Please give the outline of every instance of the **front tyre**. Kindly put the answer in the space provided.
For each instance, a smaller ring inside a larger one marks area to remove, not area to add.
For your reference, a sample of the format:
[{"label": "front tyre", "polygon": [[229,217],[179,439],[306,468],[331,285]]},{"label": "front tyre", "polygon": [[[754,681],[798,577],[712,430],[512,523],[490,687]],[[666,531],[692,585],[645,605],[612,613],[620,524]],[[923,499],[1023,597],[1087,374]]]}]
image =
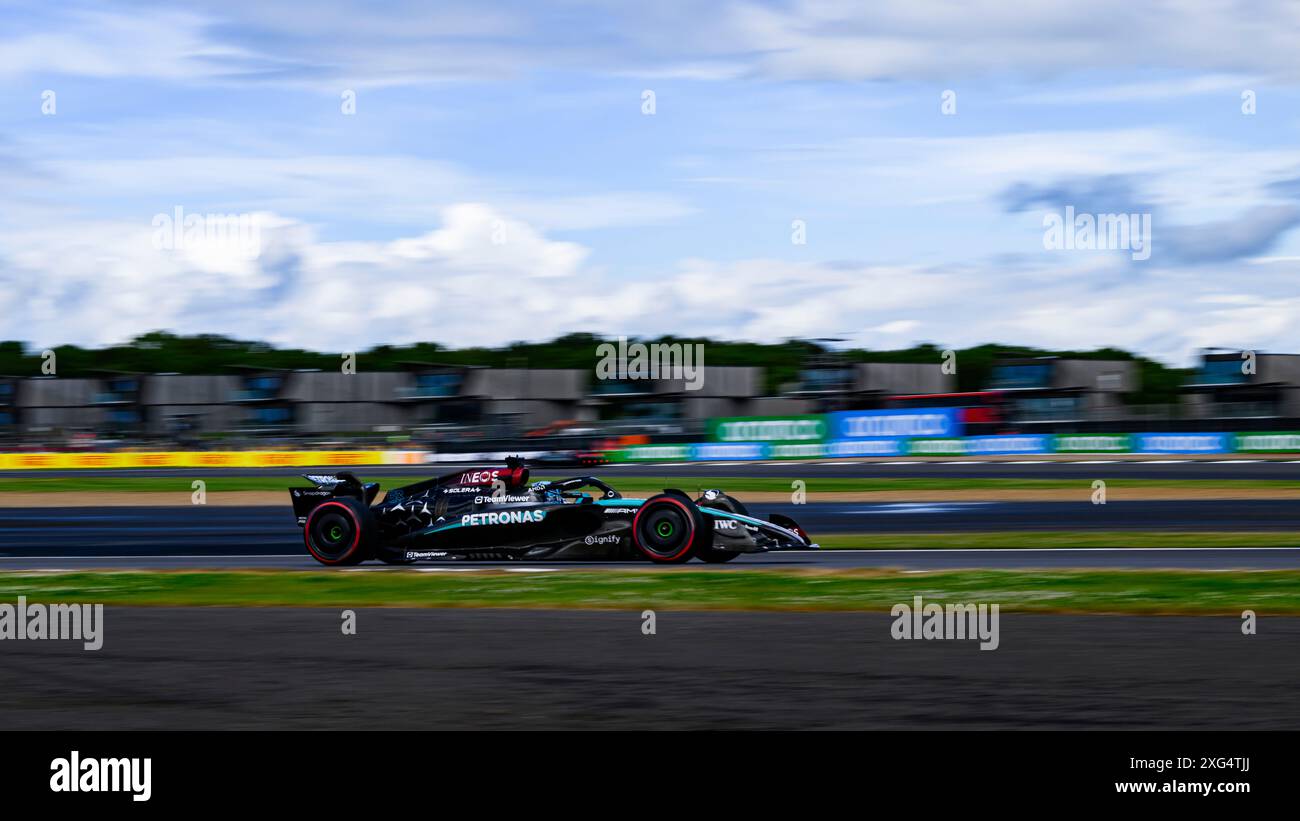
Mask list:
[{"label": "front tyre", "polygon": [[307,549],[318,562],[329,566],[354,565],[366,559],[369,555],[374,534],[374,523],[368,507],[358,500],[350,497],[337,497],[329,500],[312,509],[308,515],[304,527],[304,539]]},{"label": "front tyre", "polygon": [[639,509],[632,523],[633,542],[638,550],[652,562],[664,564],[682,563],[688,561],[697,551],[708,547],[710,532],[698,508],[689,500],[670,494],[662,494],[650,498]]}]

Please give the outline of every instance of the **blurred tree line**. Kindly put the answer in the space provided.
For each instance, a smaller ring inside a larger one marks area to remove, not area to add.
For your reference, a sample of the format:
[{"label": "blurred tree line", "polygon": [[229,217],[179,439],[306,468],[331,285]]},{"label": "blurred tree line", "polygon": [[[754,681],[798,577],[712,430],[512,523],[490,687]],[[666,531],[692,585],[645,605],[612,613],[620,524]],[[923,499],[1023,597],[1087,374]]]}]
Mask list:
[{"label": "blurred tree line", "polygon": [[[215,374],[247,369],[339,369],[341,352],[324,353],[206,334],[185,337],[157,330],[140,336],[127,343],[92,350],[68,344],[55,348],[58,376],[102,376],[105,372]],[[455,349],[431,342],[400,346],[382,345],[357,353],[357,370],[401,370],[425,363],[513,368],[573,368],[595,370],[597,345],[611,340],[588,333],[572,333],[548,342],[515,342],[496,348],[475,347]],[[799,369],[811,356],[834,354],[843,362],[941,363],[943,350],[929,343],[899,350],[877,351],[859,349],[835,350],[811,340],[791,340],[769,344],[677,337],[629,340],[647,343],[703,343],[706,366],[762,366],[765,370],[767,393],[776,393],[782,385],[797,382]],[[1056,351],[995,344],[956,349],[958,391],[976,391],[987,387],[994,360],[1003,356],[1058,356],[1064,358],[1131,360],[1139,363],[1141,391],[1128,397],[1134,403],[1174,402],[1191,369],[1179,369],[1111,347],[1088,351]],[[40,376],[42,352],[14,341],[0,342],[0,376]]]}]

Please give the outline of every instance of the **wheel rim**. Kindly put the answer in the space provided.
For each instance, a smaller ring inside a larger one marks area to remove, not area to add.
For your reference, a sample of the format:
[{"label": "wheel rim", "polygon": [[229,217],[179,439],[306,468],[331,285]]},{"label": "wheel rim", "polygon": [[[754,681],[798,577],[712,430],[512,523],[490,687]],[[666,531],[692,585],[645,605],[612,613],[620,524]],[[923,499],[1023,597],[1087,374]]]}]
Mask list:
[{"label": "wheel rim", "polygon": [[674,505],[662,504],[643,512],[645,519],[640,525],[638,542],[645,551],[657,557],[670,558],[677,556],[689,542],[693,528],[686,512]]},{"label": "wheel rim", "polygon": [[358,539],[355,522],[349,511],[340,505],[331,505],[326,508],[318,508],[308,527],[308,536],[312,550],[318,557],[327,561],[337,561],[345,558],[355,549]]}]

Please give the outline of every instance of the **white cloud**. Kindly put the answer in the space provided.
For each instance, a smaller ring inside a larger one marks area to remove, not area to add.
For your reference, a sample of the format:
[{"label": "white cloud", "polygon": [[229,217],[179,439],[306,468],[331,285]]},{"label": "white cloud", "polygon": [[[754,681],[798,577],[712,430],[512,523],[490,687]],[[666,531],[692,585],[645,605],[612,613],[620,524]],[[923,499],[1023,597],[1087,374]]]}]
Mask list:
[{"label": "white cloud", "polygon": [[917,320],[905,319],[888,322],[870,329],[869,330],[877,333],[895,335],[912,333],[921,327],[922,323]]},{"label": "white cloud", "polygon": [[[793,79],[933,81],[1005,74],[1033,78],[1076,71],[1162,69],[1258,74],[1289,81],[1299,80],[1293,46],[1300,37],[1300,9],[1286,0],[1262,0],[1248,5],[1160,0],[1137,5],[1127,0],[1051,0],[1030,4],[1009,4],[1002,0],[907,0],[890,3],[862,3],[855,0],[794,0],[790,2],[684,2],[615,6],[583,3],[580,13],[539,3],[494,8],[463,2],[386,7],[382,14],[360,0],[323,4],[301,0],[272,3],[226,0],[192,3],[184,14],[156,2],[98,11],[42,9],[40,25],[0,40],[0,75],[58,72],[86,76],[225,81],[239,80],[302,85],[347,79],[359,86],[500,78],[531,70],[559,67],[606,74],[725,81],[744,76]],[[572,36],[576,19],[591,36]]]},{"label": "white cloud", "polygon": [[[957,347],[993,341],[1066,349],[1116,345],[1182,363],[1200,346],[1235,345],[1260,350],[1291,350],[1291,330],[1300,322],[1300,297],[1287,297],[1300,267],[1295,261],[1251,265],[1250,284],[1225,294],[1225,270],[1196,274],[1156,268],[1136,270],[1100,256],[1055,257],[1034,268],[1004,270],[991,263],[930,268],[744,260],[734,262],[686,259],[652,280],[615,281],[590,265],[586,247],[551,239],[533,226],[481,204],[463,203],[444,210],[440,225],[424,234],[381,242],[323,242],[304,224],[272,214],[259,215],[263,254],[252,263],[205,254],[202,258],[155,250],[149,226],[97,222],[0,235],[3,280],[0,284],[0,338],[21,338],[40,346],[62,343],[107,344],[156,328],[216,332],[323,350],[356,350],[381,342],[437,341],[452,345],[493,345],[516,339],[545,339],[578,330],[614,335],[656,335],[666,330],[722,338],[774,340],[790,337],[845,336],[855,345],[890,348],[924,340]],[[506,244],[493,244],[493,230],[506,225]]]},{"label": "white cloud", "polygon": [[[1064,347],[1120,345],[1176,361],[1200,344],[1286,349],[1297,318],[1294,245],[1211,271],[1124,265],[1111,258],[1043,254],[1039,214],[1005,215],[996,196],[1010,185],[1118,174],[1174,224],[1231,227],[1233,219],[1286,198],[1269,184],[1298,176],[1300,152],[1258,129],[1147,124],[1108,116],[1053,131],[1064,109],[1015,108],[1011,120],[937,116],[937,90],[960,79],[963,111],[1009,87],[1025,102],[1118,103],[1194,94],[1224,94],[1224,118],[1237,118],[1237,83],[1294,80],[1295,6],[1096,2],[1008,5],[1000,0],[867,4],[820,0],[762,3],[659,3],[611,11],[597,4],[559,18],[535,4],[489,9],[449,2],[434,10],[400,5],[381,15],[365,4],[227,0],[186,7],[138,4],[92,11],[35,5],[7,18],[0,42],[0,77],[84,76],[103,82],[67,85],[57,117],[36,119],[33,89],[0,142],[0,336],[45,343],[114,343],[146,330],[215,331],[317,348],[357,348],[388,340],[484,344],[584,330],[612,334],[686,333],[752,339],[831,335],[882,348],[923,340],[959,345],[996,341]],[[256,261],[208,243],[161,254],[151,247],[149,216],[176,206],[256,214],[263,249]],[[335,115],[340,80],[350,87],[469,80],[475,86],[442,96],[442,87],[365,97],[358,117]],[[797,261],[747,258],[784,252],[786,226],[793,215],[810,219],[812,241]],[[671,89],[656,119],[640,116],[640,77]],[[311,88],[309,95],[197,85],[251,81]],[[930,119],[917,119],[910,94],[937,80]],[[904,80],[836,88],[773,80]],[[1060,75],[1085,70],[1089,87],[1072,90]],[[845,265],[805,260],[818,256],[869,260]],[[929,265],[876,263],[881,259],[940,261]],[[989,261],[1006,252],[1024,252],[1011,264]],[[624,272],[652,270],[657,276],[630,280]]]},{"label": "white cloud", "polygon": [[185,81],[203,78],[211,74],[210,60],[249,58],[253,53],[241,47],[209,40],[203,32],[212,19],[197,15],[163,8],[142,13],[72,10],[54,22],[45,20],[42,29],[12,35],[0,41],[0,76],[32,74],[65,75],[100,78],[146,77],[163,80]]},{"label": "white cloud", "polygon": [[1140,194],[1179,224],[1226,218],[1278,198],[1267,190],[1276,181],[1295,177],[1300,166],[1300,149],[1229,143],[1163,128],[1134,127],[1085,130],[1015,130],[986,135],[881,137],[848,137],[821,142],[777,147],[764,153],[764,170],[772,179],[826,202],[923,209],[941,205],[968,206],[976,217],[1000,210],[999,196],[1008,186],[1026,181],[1051,182],[1119,174],[1130,180]]},{"label": "white cloud", "polygon": [[[117,209],[122,203],[145,202],[150,213],[170,210],[179,204],[191,209],[210,202],[212,209],[273,212],[354,224],[429,224],[439,219],[445,207],[461,202],[484,199],[542,229],[571,231],[650,225],[676,220],[696,212],[678,195],[643,191],[599,190],[595,193],[567,194],[551,180],[500,180],[467,172],[448,162],[427,158],[378,155],[294,155],[208,153],[179,146],[172,156],[106,156],[94,138],[71,137],[16,142],[15,153],[25,157],[43,157],[36,172],[14,180],[41,201],[84,204],[87,193]],[[15,212],[14,219],[25,221],[24,214]],[[35,218],[45,222],[47,215],[40,212]]]},{"label": "white cloud", "polygon": [[1070,106],[1086,103],[1120,103],[1170,100],[1174,98],[1230,92],[1235,96],[1245,89],[1254,88],[1262,82],[1263,78],[1244,75],[1213,74],[1170,80],[1128,83],[1080,88],[1057,88],[1016,95],[1010,102],[1034,105],[1063,105]]},{"label": "white cloud", "polygon": [[1291,80],[1300,79],[1292,53],[1300,28],[1300,9],[1285,0],[1254,3],[1248,9],[1231,3],[1187,3],[1174,0],[1134,4],[1125,0],[1059,0],[1012,5],[1001,0],[913,0],[897,3],[862,4],[853,0],[800,0],[777,6],[745,2],[729,7],[726,42],[756,55],[756,72],[784,78],[848,80],[874,79],[959,80],[991,75],[1041,76],[1075,71],[1162,68],[1261,73]]}]

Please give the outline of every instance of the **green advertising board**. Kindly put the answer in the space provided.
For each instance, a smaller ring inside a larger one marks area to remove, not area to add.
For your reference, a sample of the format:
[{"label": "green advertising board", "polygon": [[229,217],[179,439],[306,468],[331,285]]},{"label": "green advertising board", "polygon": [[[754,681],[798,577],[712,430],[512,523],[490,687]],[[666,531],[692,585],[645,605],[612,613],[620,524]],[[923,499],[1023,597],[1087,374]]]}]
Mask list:
[{"label": "green advertising board", "polygon": [[1097,434],[1060,434],[1053,437],[1053,451],[1059,453],[1124,453],[1131,452],[1133,448],[1132,437],[1128,434],[1095,433]]},{"label": "green advertising board", "polygon": [[1256,432],[1240,433],[1236,435],[1235,450],[1239,452],[1256,452],[1260,453],[1277,452],[1300,452],[1300,432],[1293,431],[1283,432]]},{"label": "green advertising board", "polygon": [[962,438],[912,438],[907,440],[906,455],[917,456],[960,456],[966,454],[966,440]]},{"label": "green advertising board", "polygon": [[821,458],[826,455],[825,446],[822,442],[807,442],[805,443],[782,443],[772,444],[769,453],[769,459],[798,459]]},{"label": "green advertising board", "polygon": [[826,437],[828,427],[826,417],[818,414],[806,415],[747,417],[726,417],[710,419],[708,423],[709,439],[716,442],[776,442],[796,444],[819,443]]},{"label": "green advertising board", "polygon": [[684,461],[690,459],[690,445],[662,444],[628,446],[618,450],[611,452],[612,461],[619,462],[652,461]]}]

